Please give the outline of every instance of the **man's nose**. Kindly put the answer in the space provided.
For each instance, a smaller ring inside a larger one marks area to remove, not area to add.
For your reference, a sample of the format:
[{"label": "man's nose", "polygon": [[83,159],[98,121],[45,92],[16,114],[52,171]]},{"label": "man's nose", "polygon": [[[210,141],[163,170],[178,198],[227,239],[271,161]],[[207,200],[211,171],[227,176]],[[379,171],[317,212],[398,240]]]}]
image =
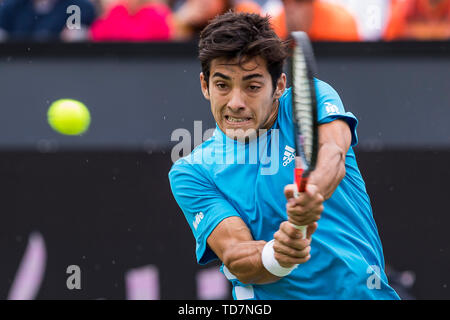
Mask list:
[{"label": "man's nose", "polygon": [[243,99],[241,91],[237,89],[234,89],[231,93],[231,97],[228,103],[228,107],[234,112],[238,112],[245,108],[245,106],[244,99]]}]

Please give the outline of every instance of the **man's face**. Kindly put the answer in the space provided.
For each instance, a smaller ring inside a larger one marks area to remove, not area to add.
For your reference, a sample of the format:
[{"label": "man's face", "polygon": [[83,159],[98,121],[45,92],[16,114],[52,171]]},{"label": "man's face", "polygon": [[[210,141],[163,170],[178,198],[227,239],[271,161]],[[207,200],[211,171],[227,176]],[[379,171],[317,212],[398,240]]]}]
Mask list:
[{"label": "man's face", "polygon": [[211,62],[210,71],[209,88],[202,72],[200,76],[202,91],[206,99],[210,100],[211,106],[211,110],[216,122],[221,130],[230,137],[239,139],[243,139],[257,133],[258,129],[269,129],[276,120],[278,108],[278,99],[284,91],[286,84],[286,77],[283,73],[278,82],[274,92],[271,77],[268,72],[265,60],[260,57],[256,57],[249,60],[241,66],[237,65],[237,60],[215,59]]}]

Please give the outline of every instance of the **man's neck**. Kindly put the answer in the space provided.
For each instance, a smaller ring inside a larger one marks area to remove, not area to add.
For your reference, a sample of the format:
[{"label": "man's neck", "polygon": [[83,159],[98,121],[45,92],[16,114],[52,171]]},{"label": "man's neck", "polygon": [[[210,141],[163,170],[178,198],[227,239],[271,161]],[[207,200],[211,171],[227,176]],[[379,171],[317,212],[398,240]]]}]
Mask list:
[{"label": "man's neck", "polygon": [[276,99],[274,102],[274,109],[272,113],[270,114],[268,118],[264,124],[260,129],[265,129],[269,130],[274,124],[276,120],[278,115],[279,105],[279,99]]}]

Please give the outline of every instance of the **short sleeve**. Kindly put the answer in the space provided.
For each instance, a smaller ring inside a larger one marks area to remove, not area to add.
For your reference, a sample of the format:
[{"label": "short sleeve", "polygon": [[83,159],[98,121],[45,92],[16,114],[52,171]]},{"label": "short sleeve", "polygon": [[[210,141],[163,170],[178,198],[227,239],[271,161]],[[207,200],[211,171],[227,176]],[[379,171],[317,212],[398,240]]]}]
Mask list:
[{"label": "short sleeve", "polygon": [[323,81],[316,79],[315,78],[316,94],[318,110],[318,120],[319,124],[328,123],[338,119],[343,120],[348,124],[352,135],[352,139],[351,144],[352,147],[356,145],[358,141],[357,133],[356,129],[358,124],[357,118],[350,112],[346,112],[344,108],[343,104],[337,92],[330,85]]},{"label": "short sleeve", "polygon": [[195,168],[200,165],[187,163],[184,159],[179,159],[173,166],[169,173],[169,180],[173,195],[179,206],[183,212],[196,240],[196,253],[198,264],[205,264],[218,258],[214,252],[207,246],[207,239],[211,233],[220,222],[226,218],[239,215],[232,205],[227,201],[211,181],[205,177],[200,168]]}]

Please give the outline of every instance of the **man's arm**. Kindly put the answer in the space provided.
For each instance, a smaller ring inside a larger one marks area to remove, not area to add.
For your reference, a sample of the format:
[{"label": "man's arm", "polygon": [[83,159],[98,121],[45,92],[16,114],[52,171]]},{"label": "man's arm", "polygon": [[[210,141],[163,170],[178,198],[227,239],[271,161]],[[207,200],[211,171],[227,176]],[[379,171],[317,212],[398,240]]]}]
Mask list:
[{"label": "man's arm", "polygon": [[[208,238],[207,242],[209,246],[230,271],[234,275],[243,283],[261,284],[274,282],[281,279],[266,270],[262,263],[261,253],[267,241],[254,241],[250,231],[242,219],[238,217],[230,217],[223,220],[213,231]],[[275,241],[274,245],[275,257],[282,266],[287,267],[297,264],[304,263],[310,259],[309,254],[310,250],[311,234],[315,231],[315,227],[308,231],[308,235],[307,239],[302,239],[302,233],[287,223],[283,223],[275,235]]]},{"label": "man's arm", "polygon": [[336,120],[329,123],[323,124],[319,126],[319,148],[317,165],[315,170],[311,173],[309,182],[316,185],[319,189],[320,193],[324,196],[325,200],[329,199],[345,175],[345,158],[351,143],[351,134],[349,126],[344,120]]},{"label": "man's arm", "polygon": [[342,120],[336,120],[319,126],[319,144],[318,159],[315,170],[310,175],[306,189],[298,198],[294,198],[294,192],[297,185],[289,185],[285,187],[285,195],[288,201],[286,206],[290,222],[299,225],[308,225],[319,220],[323,207],[322,203],[331,197],[333,193],[345,175],[345,158],[351,143],[351,133],[348,124]]},{"label": "man's arm", "polygon": [[[274,234],[274,256],[282,267],[289,267],[299,263],[303,263],[309,260],[310,243],[311,237],[317,227],[316,221],[318,221],[323,210],[323,201],[330,197],[345,175],[345,157],[351,143],[351,135],[348,124],[340,119],[319,126],[319,149],[318,160],[316,168],[310,176],[306,191],[298,198],[294,198],[295,185],[288,185],[285,189],[285,195],[288,200],[287,207],[289,221],[297,225],[308,225],[308,232],[307,239],[301,240],[302,234],[290,224],[285,222],[280,225],[280,229]],[[237,217],[230,217],[222,221],[211,234],[207,241],[210,247],[227,267],[241,282],[258,284],[274,282],[280,279],[267,271],[262,264],[261,253],[266,243],[265,241],[254,241],[249,230],[243,221]]]}]

